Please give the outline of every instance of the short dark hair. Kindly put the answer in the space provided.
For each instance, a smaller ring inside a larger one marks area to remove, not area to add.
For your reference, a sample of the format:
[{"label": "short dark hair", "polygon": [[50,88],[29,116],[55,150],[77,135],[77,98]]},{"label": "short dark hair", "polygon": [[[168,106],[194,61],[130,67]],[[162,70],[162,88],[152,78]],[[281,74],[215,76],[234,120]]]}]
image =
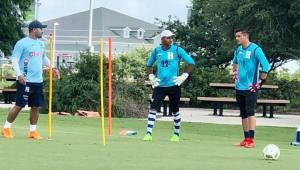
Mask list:
[{"label": "short dark hair", "polygon": [[240,29],[236,29],[235,33],[240,32],[245,35],[248,35],[249,37],[249,31],[247,29],[243,28],[238,28]]},{"label": "short dark hair", "polygon": [[29,33],[33,31],[34,28],[29,28],[28,31],[29,29]]},{"label": "short dark hair", "polygon": [[47,27],[47,25],[43,25],[40,21],[36,20],[33,21],[28,24],[29,33],[30,32],[34,29],[37,28],[42,28],[40,29],[45,28]]}]

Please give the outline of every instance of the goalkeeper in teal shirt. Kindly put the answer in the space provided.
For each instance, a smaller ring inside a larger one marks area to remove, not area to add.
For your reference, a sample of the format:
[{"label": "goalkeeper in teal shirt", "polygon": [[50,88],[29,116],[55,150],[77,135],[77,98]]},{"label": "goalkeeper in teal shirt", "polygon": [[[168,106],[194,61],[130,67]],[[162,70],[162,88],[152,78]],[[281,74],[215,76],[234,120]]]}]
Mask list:
[{"label": "goalkeeper in teal shirt", "polygon": [[[236,40],[239,45],[234,54],[233,64],[233,68],[234,78],[236,86],[236,97],[240,110],[240,115],[242,119],[242,124],[244,132],[244,140],[237,145],[242,147],[251,148],[255,147],[254,138],[256,125],[255,110],[257,99],[257,94],[266,79],[270,68],[269,63],[262,49],[258,45],[254,43],[249,41],[249,33],[245,30],[242,29],[237,31],[235,36]],[[261,72],[259,70],[261,66]]]},{"label": "goalkeeper in teal shirt", "polygon": [[[187,54],[185,50],[180,47],[173,45],[173,38],[174,34],[168,30],[164,30],[161,34],[161,45],[154,49],[151,54],[148,60],[147,65],[147,73],[152,86],[154,88],[153,95],[153,100],[151,104],[148,117],[147,131],[143,141],[152,141],[152,131],[156,117],[157,111],[160,110],[161,104],[165,97],[168,96],[170,100],[170,110],[173,114],[174,118],[174,133],[170,139],[173,143],[179,141],[179,137],[180,125],[181,120],[179,112],[179,105],[181,94],[180,86],[188,77],[195,63],[191,56]],[[188,65],[186,72],[180,75],[179,72],[179,68],[181,59],[187,63]],[[152,67],[155,62],[157,63],[157,75],[154,75],[152,71]]]}]

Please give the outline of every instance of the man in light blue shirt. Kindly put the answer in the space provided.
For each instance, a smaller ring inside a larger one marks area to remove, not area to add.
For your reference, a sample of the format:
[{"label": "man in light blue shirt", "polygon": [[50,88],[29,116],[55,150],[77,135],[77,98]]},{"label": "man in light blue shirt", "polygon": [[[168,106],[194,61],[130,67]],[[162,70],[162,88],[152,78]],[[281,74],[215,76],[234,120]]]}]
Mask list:
[{"label": "man in light blue shirt", "polygon": [[[9,113],[2,132],[3,137],[8,138],[13,138],[13,135],[11,131],[11,125],[16,118],[18,114],[27,103],[30,108],[31,106],[30,117],[30,128],[28,137],[34,139],[41,139],[41,137],[36,130],[38,119],[39,109],[43,104],[44,99],[43,92],[43,79],[42,74],[44,65],[49,67],[50,63],[48,58],[44,55],[45,45],[40,39],[43,33],[43,28],[47,27],[38,21],[36,20],[30,23],[28,27],[29,31],[29,36],[22,39],[17,42],[15,46],[11,57],[13,68],[16,74],[16,82],[17,86],[16,97],[16,102],[15,106],[11,109]],[[57,75],[58,71],[54,69],[54,74]]]},{"label": "man in light blue shirt", "polygon": [[[174,118],[174,133],[170,140],[175,142],[179,141],[179,136],[180,124],[181,120],[179,112],[179,105],[181,93],[180,86],[188,77],[192,69],[195,64],[194,60],[188,55],[186,51],[180,47],[173,45],[173,34],[170,30],[166,30],[161,33],[161,40],[162,44],[158,47],[154,49],[149,58],[147,64],[147,73],[152,86],[154,88],[153,95],[153,100],[151,104],[148,116],[147,132],[144,138],[145,141],[152,141],[152,131],[157,112],[160,108],[162,102],[167,95],[170,101],[170,110],[173,114]],[[187,71],[181,75],[179,73],[180,61],[182,60],[188,64]],[[152,66],[156,61],[157,67],[157,77],[152,72]]]},{"label": "man in light blue shirt", "polygon": [[[244,132],[244,140],[237,145],[242,146],[247,148],[251,148],[255,147],[254,138],[256,125],[255,110],[257,99],[257,93],[259,89],[260,89],[266,78],[270,68],[269,63],[262,49],[258,45],[254,43],[249,41],[249,34],[246,30],[242,29],[237,31],[235,36],[236,40],[239,45],[234,54],[233,63],[234,77],[236,85],[236,97],[240,110],[240,115],[242,119],[242,123]],[[259,72],[260,65],[262,68],[261,72]]]},{"label": "man in light blue shirt", "polygon": [[43,82],[42,73],[43,63],[45,60],[47,67],[49,63],[47,56],[46,58],[44,55],[44,49],[45,47],[44,42],[38,39],[34,39],[30,37],[25,37],[17,42],[14,48],[12,56],[12,60],[18,60],[17,66],[18,65],[20,70],[16,69],[15,68],[17,79],[20,79],[20,81],[24,81],[30,83],[41,83]]}]

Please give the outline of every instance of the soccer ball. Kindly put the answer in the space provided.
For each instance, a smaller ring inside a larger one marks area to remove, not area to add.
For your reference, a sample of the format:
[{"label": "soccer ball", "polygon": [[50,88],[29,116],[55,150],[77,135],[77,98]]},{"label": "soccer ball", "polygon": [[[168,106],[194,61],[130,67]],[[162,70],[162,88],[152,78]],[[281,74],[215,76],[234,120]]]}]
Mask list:
[{"label": "soccer ball", "polygon": [[265,159],[277,160],[278,159],[280,155],[280,151],[279,147],[274,144],[269,144],[265,146],[263,150],[263,155]]}]

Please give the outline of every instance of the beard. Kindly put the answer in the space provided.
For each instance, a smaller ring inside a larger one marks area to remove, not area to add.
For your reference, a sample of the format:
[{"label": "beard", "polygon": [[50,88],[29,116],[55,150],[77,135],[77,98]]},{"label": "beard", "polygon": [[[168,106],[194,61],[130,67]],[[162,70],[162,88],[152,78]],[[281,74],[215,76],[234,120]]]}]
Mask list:
[{"label": "beard", "polygon": [[37,33],[36,36],[38,38],[42,38],[43,33]]},{"label": "beard", "polygon": [[241,45],[242,43],[240,41],[236,41],[238,45]]}]

